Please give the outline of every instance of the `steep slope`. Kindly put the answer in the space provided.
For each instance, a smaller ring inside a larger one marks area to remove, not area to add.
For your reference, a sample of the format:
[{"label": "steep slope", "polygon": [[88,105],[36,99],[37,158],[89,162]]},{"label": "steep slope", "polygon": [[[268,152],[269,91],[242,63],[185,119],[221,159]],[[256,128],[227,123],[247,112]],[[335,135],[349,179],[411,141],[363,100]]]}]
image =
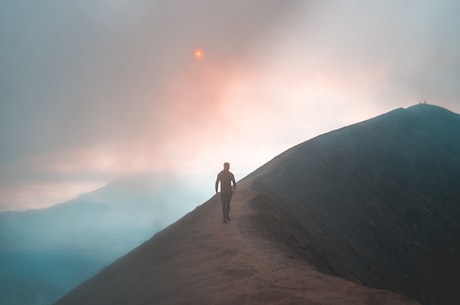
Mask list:
[{"label": "steep slope", "polygon": [[428,105],[420,105],[407,109],[399,109],[374,119],[323,135],[288,150],[241,181],[232,202],[232,221],[226,225],[221,222],[219,199],[214,197],[61,299],[57,304],[348,304],[417,304],[403,295],[409,296],[423,304],[453,304],[457,298],[452,294],[459,277],[459,226],[460,144],[457,138],[460,131],[460,117],[444,109]]},{"label": "steep slope", "polygon": [[[137,246],[190,210],[204,198],[192,185],[186,186],[184,181],[171,177],[160,176],[154,173],[149,173],[121,178],[100,189],[59,205],[44,209],[19,212],[4,212],[0,214],[0,304],[28,304],[43,305],[50,304],[118,258]],[[180,192],[171,192],[180,188]]]},{"label": "steep slope", "polygon": [[389,289],[408,295],[425,304],[451,304],[456,299],[460,272],[460,116],[439,107],[422,104],[406,109],[400,109],[374,119],[321,136],[300,145],[283,154],[253,174],[254,187],[261,193],[268,193],[275,203],[265,209],[280,208],[282,216],[289,220],[315,249],[304,254],[312,256],[318,267],[327,272],[362,283],[368,286]]},{"label": "steep slope", "polygon": [[[123,257],[56,303],[57,304],[117,305],[144,304],[178,305],[209,304],[235,305],[248,304],[254,305],[267,304],[417,304],[401,296],[385,291],[367,288],[345,280],[318,272],[293,249],[296,245],[291,235],[296,233],[273,212],[260,210],[258,206],[266,204],[267,199],[252,190],[249,184],[242,183],[233,200],[232,220],[226,224],[222,224],[220,202],[216,196],[175,223],[129,254]],[[277,235],[267,239],[260,227],[276,228]],[[284,238],[290,239],[285,247]]]}]

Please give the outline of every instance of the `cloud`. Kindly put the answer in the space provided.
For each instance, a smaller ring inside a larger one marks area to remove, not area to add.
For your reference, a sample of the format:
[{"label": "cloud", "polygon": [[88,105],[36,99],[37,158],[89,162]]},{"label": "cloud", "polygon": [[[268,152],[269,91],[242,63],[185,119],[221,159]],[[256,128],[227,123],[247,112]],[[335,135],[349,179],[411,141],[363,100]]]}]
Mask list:
[{"label": "cloud", "polygon": [[[76,171],[67,173],[79,181],[80,172],[86,170],[88,175],[101,171],[113,176],[143,167],[168,168],[185,156],[199,150],[202,139],[201,132],[211,131],[219,127],[220,96],[235,66],[246,66],[251,57],[251,50],[287,12],[296,7],[297,1],[186,1],[153,2],[149,1],[82,1],[67,3],[51,1],[20,3],[12,1],[2,3],[0,40],[3,47],[0,59],[1,98],[0,129],[2,181],[38,179],[37,184],[54,179],[56,169],[71,168]],[[192,52],[197,46],[206,50],[206,60],[195,63]],[[0,186],[2,203],[8,198],[5,189]],[[213,137],[218,131],[207,134]]]},{"label": "cloud", "polygon": [[[242,175],[251,171],[287,148],[324,132],[363,120],[401,106],[408,106],[424,100],[459,112],[460,46],[457,37],[459,4],[455,1],[388,1],[384,2],[342,1],[278,1],[274,0],[230,1],[219,0],[185,1],[85,1],[74,2],[3,2],[0,12],[0,41],[2,48],[0,59],[0,97],[2,109],[0,113],[0,182],[0,206],[20,204],[11,200],[11,190],[21,193],[22,186],[15,189],[12,185],[45,185],[51,197],[53,190],[47,186],[63,181],[80,185],[99,183],[130,172],[149,169],[163,171],[209,173],[219,171],[223,161],[231,161],[233,169]],[[192,53],[197,47],[205,51],[204,60],[195,60]]]}]

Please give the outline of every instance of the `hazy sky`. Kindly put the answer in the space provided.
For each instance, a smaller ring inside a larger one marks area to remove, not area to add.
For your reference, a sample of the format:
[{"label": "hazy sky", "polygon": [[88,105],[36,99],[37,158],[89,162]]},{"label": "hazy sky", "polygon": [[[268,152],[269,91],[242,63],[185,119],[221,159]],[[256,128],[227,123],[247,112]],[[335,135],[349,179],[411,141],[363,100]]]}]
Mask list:
[{"label": "hazy sky", "polygon": [[[33,1],[2,0],[0,7],[0,209],[40,207],[61,202],[129,173],[149,170],[197,174],[212,196],[214,177],[224,161],[229,161],[238,179],[293,145],[328,131],[378,115],[396,108],[410,106],[424,100],[460,113],[460,19],[460,2],[453,0],[424,1],[408,0],[367,1],[223,0],[170,0],[166,1],[128,0]],[[196,59],[192,53],[199,48],[203,50],[204,58]]]}]

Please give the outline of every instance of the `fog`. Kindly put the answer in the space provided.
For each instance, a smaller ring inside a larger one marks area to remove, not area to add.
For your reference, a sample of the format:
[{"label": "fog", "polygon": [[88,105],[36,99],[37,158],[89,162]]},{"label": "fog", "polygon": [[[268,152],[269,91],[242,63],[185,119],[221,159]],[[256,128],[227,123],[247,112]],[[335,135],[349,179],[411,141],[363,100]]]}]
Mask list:
[{"label": "fog", "polygon": [[[2,1],[0,13],[0,101],[2,108],[0,115],[0,210],[50,206],[103,186],[118,177],[140,171],[153,170],[180,175],[185,173],[205,176],[201,189],[212,195],[213,179],[224,161],[230,161],[238,180],[286,149],[319,134],[372,117],[399,107],[405,107],[425,101],[459,112],[460,49],[457,37],[459,5],[456,1],[390,1],[369,3],[361,1],[232,1],[80,1],[65,3],[48,0],[38,3],[31,1]],[[192,54],[197,47],[203,49],[204,57],[197,61]]]}]

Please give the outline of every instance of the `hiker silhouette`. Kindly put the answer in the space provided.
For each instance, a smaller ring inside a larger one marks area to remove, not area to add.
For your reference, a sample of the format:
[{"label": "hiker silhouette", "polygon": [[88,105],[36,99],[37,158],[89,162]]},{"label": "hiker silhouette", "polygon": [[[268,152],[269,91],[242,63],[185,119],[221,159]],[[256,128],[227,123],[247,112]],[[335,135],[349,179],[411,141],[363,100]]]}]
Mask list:
[{"label": "hiker silhouette", "polygon": [[230,220],[229,214],[230,210],[230,203],[233,193],[236,188],[236,182],[233,174],[229,170],[231,165],[227,162],[224,163],[224,168],[218,175],[215,183],[215,187],[216,193],[218,193],[219,185],[220,183],[220,196],[222,204],[223,220],[224,224],[225,223]]}]

